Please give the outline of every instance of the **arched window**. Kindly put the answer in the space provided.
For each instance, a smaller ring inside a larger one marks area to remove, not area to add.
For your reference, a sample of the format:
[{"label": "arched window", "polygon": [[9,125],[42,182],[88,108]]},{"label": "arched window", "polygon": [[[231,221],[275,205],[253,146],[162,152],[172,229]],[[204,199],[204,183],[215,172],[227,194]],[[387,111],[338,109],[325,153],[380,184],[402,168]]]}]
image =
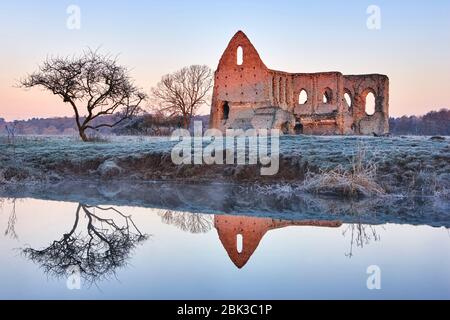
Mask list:
[{"label": "arched window", "polygon": [[332,102],[332,92],[330,88],[325,88],[323,95],[323,103],[327,104]]},{"label": "arched window", "polygon": [[243,49],[240,45],[237,49],[237,65],[242,65],[243,63]]},{"label": "arched window", "polygon": [[308,99],[308,97],[307,92],[303,89],[302,89],[299,95],[299,104],[306,104]]},{"label": "arched window", "polygon": [[373,115],[375,112],[375,97],[373,93],[374,92],[369,92],[366,97],[365,100],[365,111],[368,116]]},{"label": "arched window", "polygon": [[352,105],[352,100],[350,94],[347,92],[345,92],[344,95],[344,101],[345,101],[348,108],[350,108]]},{"label": "arched window", "polygon": [[242,234],[237,234],[236,239],[236,249],[238,253],[241,253],[243,250],[243,238]]},{"label": "arched window", "polygon": [[225,101],[222,106],[222,116],[223,114],[222,119],[224,120],[228,120],[229,116],[229,112],[230,110],[229,105],[227,101]]},{"label": "arched window", "polygon": [[295,126],[294,130],[296,134],[303,134],[303,125],[299,122],[297,122]]}]

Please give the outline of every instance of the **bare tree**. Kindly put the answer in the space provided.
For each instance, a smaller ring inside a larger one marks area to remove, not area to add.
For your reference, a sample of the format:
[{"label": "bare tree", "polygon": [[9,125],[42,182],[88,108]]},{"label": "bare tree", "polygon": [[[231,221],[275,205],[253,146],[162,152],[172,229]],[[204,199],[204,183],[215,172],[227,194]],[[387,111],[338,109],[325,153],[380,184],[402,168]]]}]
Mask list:
[{"label": "bare tree", "polygon": [[161,217],[163,223],[175,226],[179,228],[183,231],[185,231],[196,234],[199,233],[206,233],[210,231],[214,225],[212,216],[210,215],[194,213],[184,212],[180,212],[168,210],[158,215]]},{"label": "bare tree", "polygon": [[[35,73],[29,75],[19,83],[24,88],[40,87],[62,98],[64,102],[69,104],[75,113],[76,123],[80,136],[83,141],[89,140],[86,134],[87,129],[97,130],[103,127],[113,127],[135,115],[140,109],[140,104],[148,97],[134,85],[129,75],[128,69],[117,64],[117,60],[112,58],[108,55],[101,55],[97,51],[87,50],[80,57],[47,58]],[[97,117],[116,114],[111,123],[98,123]],[[97,123],[93,124],[93,119],[97,119]]]},{"label": "bare tree", "polygon": [[15,227],[17,221],[16,206],[16,201],[15,197],[12,201],[12,210],[8,220],[7,227],[4,234],[5,236],[9,236],[13,239],[18,239],[18,236],[16,232]]},{"label": "bare tree", "polygon": [[182,116],[183,122],[183,127],[187,129],[193,116],[195,116],[200,106],[208,103],[209,95],[213,82],[212,71],[208,66],[202,65],[191,65],[180,70],[174,73],[163,76],[161,80],[156,87],[152,89],[152,94],[158,109],[171,117],[177,115]]},{"label": "bare tree", "polygon": [[5,129],[7,134],[8,144],[15,144],[15,140],[17,125],[17,121],[14,121],[10,126],[6,125],[5,124]]},{"label": "bare tree", "polygon": [[10,126],[6,125],[5,124],[5,129],[7,133],[7,141],[8,145],[12,146],[12,151],[13,157],[15,160],[16,154],[16,141],[17,121],[14,121]]},{"label": "bare tree", "polygon": [[167,117],[161,112],[157,111],[156,113],[152,114],[147,114],[142,117],[142,122],[141,129],[148,134],[152,134],[158,136],[168,135],[182,123],[182,117],[179,116]]},{"label": "bare tree", "polygon": [[[46,248],[38,250],[28,247],[23,250],[23,254],[34,262],[40,265],[46,273],[57,278],[66,276],[70,267],[78,267],[84,280],[88,283],[95,283],[99,280],[107,278],[115,274],[116,269],[126,266],[133,250],[140,244],[148,238],[148,234],[142,234],[135,224],[130,216],[124,214],[112,207],[108,208],[79,204],[75,214],[75,221],[70,231],[64,234],[60,240],[55,240]],[[86,221],[82,222],[83,217]]]},{"label": "bare tree", "polygon": [[365,244],[366,246],[372,241],[379,241],[381,238],[377,231],[375,226],[371,225],[363,224],[359,222],[357,223],[353,223],[348,225],[346,229],[342,233],[344,237],[349,233],[350,235],[350,247],[349,252],[345,255],[350,258],[353,257],[353,249],[355,245],[360,248],[363,248]]}]

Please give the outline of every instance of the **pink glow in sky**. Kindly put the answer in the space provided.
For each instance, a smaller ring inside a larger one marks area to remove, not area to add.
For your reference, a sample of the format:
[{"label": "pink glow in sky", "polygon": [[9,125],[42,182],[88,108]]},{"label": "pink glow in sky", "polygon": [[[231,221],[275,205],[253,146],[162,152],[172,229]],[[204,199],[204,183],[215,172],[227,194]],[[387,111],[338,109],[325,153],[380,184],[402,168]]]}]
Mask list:
[{"label": "pink glow in sky", "polygon": [[[100,1],[77,1],[81,14],[80,30],[67,29],[67,8],[73,2],[20,0],[0,3],[0,38],[2,42],[0,53],[0,117],[10,120],[37,117],[72,116],[72,109],[50,93],[35,89],[28,91],[14,87],[17,80],[36,70],[39,63],[49,55],[67,55],[78,54],[87,47],[98,48],[105,52],[119,55],[119,62],[131,68],[136,83],[148,93],[163,75],[190,64],[205,64],[215,69],[219,59],[229,40],[237,30],[244,30],[269,68],[294,72],[340,71],[345,74],[381,73],[390,77],[390,115],[395,116],[419,114],[450,106],[450,2],[404,1],[377,1],[381,12],[381,30],[370,30],[366,26],[368,1],[346,1],[344,5],[329,0],[319,1],[224,1],[157,1],[152,2]],[[206,106],[201,113],[208,113]]]}]

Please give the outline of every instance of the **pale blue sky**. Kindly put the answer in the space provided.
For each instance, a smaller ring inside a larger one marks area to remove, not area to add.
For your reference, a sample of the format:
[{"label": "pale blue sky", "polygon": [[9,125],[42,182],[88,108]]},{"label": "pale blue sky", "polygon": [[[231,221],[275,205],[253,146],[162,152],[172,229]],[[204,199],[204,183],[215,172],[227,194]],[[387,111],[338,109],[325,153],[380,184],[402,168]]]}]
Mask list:
[{"label": "pale blue sky", "polygon": [[[250,38],[268,67],[291,72],[341,71],[346,74],[373,73],[387,74],[391,81],[391,115],[422,114],[432,109],[450,106],[450,1],[380,1],[376,0],[316,1],[285,0],[271,1],[244,0],[212,1],[83,1],[43,1],[19,0],[0,2],[0,38],[2,43],[0,53],[0,116],[9,119],[70,115],[72,111],[54,97],[36,90],[28,92],[12,87],[16,79],[36,69],[37,64],[48,55],[80,53],[86,47],[101,47],[104,52],[120,53],[120,62],[131,67],[137,83],[147,91],[165,74],[191,64],[206,64],[214,69],[229,40],[237,30],[243,30]],[[367,7],[373,3],[381,8],[381,30],[370,30],[366,27]],[[67,8],[72,3],[81,8],[81,30],[66,29]]]}]

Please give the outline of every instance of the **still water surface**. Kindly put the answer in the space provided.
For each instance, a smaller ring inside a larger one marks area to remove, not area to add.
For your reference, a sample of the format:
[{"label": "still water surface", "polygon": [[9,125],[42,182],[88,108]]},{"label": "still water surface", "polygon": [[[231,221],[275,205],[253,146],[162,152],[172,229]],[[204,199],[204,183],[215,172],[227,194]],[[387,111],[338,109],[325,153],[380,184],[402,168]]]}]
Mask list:
[{"label": "still water surface", "polygon": [[[279,220],[269,217],[200,214],[163,209],[86,204],[25,198],[21,199],[2,199],[0,213],[0,299],[237,299],[326,299],[439,298],[450,299],[450,234],[448,228],[424,225],[343,223],[337,220]],[[381,273],[381,290],[367,289],[367,267],[377,265]],[[80,270],[80,289],[72,289],[77,287],[77,270]]]}]

